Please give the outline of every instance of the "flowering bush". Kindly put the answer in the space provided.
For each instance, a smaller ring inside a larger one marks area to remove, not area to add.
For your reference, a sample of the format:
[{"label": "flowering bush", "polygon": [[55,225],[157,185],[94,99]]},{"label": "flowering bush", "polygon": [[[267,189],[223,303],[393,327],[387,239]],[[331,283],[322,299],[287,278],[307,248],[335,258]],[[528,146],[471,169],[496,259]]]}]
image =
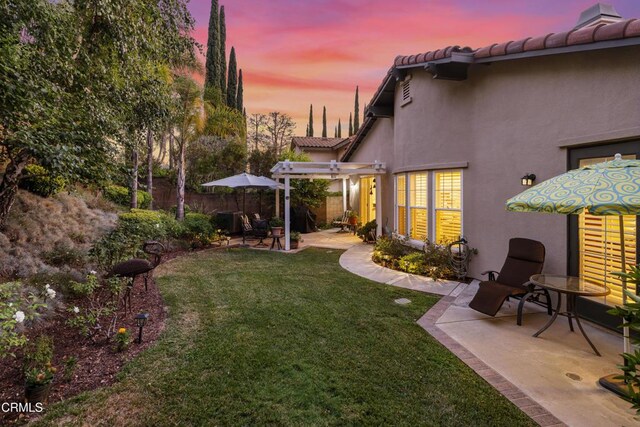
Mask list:
[{"label": "flowering bush", "polygon": [[26,323],[35,319],[49,308],[46,302],[47,298],[51,300],[55,298],[56,292],[49,287],[45,288],[44,295],[39,295],[33,290],[26,287],[20,282],[7,282],[0,285],[0,359],[9,356],[15,357],[14,349],[23,346],[27,343],[27,339],[24,333]]}]

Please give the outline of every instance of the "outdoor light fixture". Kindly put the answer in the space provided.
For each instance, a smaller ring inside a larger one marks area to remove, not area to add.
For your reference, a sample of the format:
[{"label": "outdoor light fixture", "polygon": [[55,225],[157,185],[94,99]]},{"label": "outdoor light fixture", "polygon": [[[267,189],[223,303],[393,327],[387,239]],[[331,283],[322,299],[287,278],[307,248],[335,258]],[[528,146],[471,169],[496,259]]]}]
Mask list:
[{"label": "outdoor light fixture", "polygon": [[536,176],[535,174],[527,173],[526,175],[521,178],[521,185],[524,186],[532,186],[536,178]]},{"label": "outdoor light fixture", "polygon": [[138,343],[140,344],[142,341],[142,334],[143,328],[145,325],[149,317],[149,313],[140,313],[135,316],[135,318],[137,325],[139,329]]}]

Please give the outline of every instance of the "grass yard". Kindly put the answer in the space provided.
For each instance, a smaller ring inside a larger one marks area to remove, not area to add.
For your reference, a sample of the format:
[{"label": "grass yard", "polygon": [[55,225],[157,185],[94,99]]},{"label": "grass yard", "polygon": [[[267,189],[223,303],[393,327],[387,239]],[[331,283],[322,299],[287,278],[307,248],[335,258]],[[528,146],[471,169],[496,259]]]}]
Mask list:
[{"label": "grass yard", "polygon": [[[370,282],[339,268],[338,259],[342,251],[312,248],[293,255],[238,249],[219,252],[206,251],[180,258],[159,267],[156,278],[170,311],[165,335],[151,348],[127,366],[114,386],[81,395],[60,404],[49,406],[48,415],[39,422],[45,425],[311,425],[399,425],[500,426],[535,425],[532,421],[417,325],[415,321],[435,303],[438,297]],[[405,296],[413,301],[408,306],[395,305],[394,300]]]}]

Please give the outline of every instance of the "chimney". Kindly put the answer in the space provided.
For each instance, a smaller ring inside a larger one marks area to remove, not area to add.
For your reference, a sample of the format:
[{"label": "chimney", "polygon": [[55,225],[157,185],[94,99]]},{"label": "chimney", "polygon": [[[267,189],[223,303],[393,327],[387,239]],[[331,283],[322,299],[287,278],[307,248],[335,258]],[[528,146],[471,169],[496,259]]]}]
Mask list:
[{"label": "chimney", "polygon": [[574,29],[577,29],[602,23],[608,24],[620,21],[622,17],[615,9],[612,5],[601,3],[597,3],[582,12]]}]

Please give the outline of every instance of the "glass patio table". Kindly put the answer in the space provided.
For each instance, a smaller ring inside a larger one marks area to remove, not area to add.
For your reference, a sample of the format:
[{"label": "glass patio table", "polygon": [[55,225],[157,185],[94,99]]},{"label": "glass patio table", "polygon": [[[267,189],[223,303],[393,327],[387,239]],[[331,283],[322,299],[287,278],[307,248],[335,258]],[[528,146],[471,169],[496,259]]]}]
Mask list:
[{"label": "glass patio table", "polygon": [[[576,302],[578,296],[593,297],[609,295],[610,291],[607,287],[591,283],[577,277],[546,274],[537,274],[530,277],[530,281],[536,285],[551,291],[555,291],[558,295],[557,305],[553,315],[549,321],[539,330],[532,337],[537,337],[552,325],[559,315],[567,316],[570,330],[574,332],[573,323],[574,318],[582,334],[597,356],[602,356],[589,338],[581,325]],[[566,311],[561,312],[563,295],[566,295]]]}]

